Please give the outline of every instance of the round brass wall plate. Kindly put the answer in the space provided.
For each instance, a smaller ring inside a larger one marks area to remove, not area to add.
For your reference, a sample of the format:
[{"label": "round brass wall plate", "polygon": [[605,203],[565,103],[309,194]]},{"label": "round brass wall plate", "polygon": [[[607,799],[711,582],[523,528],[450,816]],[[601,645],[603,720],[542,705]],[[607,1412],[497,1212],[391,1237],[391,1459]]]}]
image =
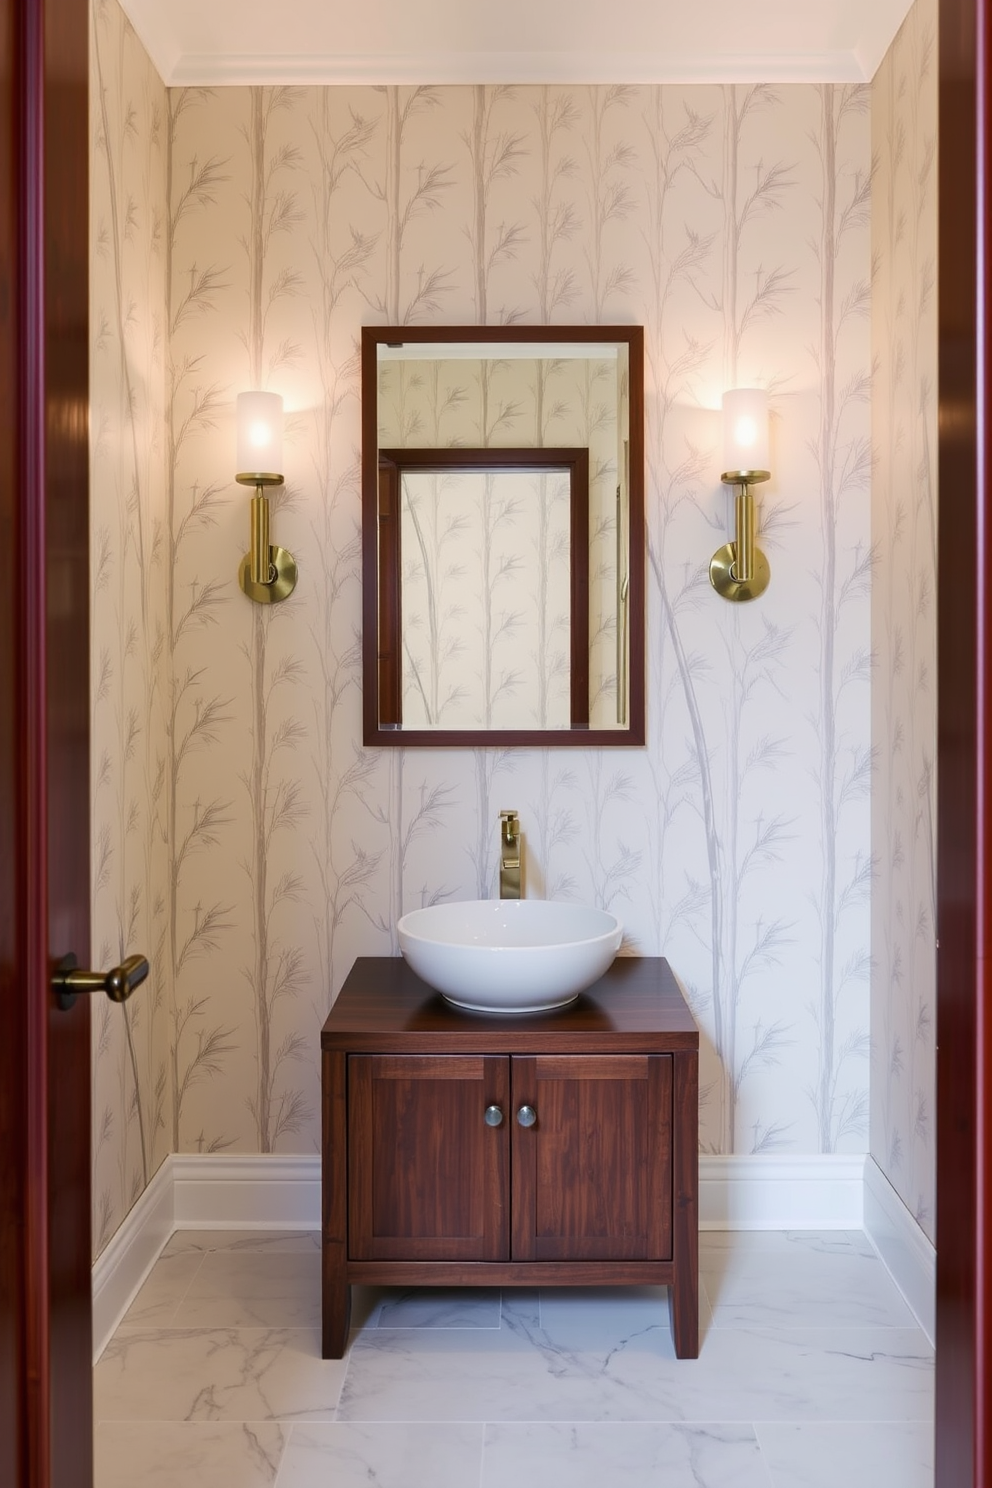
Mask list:
[{"label": "round brass wall plate", "polygon": [[258,584],[253,582],[250,576],[250,554],[244,555],[239,570],[239,582],[244,593],[251,599],[259,603],[269,604],[286,600],[296,587],[298,572],[296,562],[290,553],[278,546],[272,544],[269,549],[270,559],[270,570],[275,572],[268,583]]},{"label": "round brass wall plate", "polygon": [[767,587],[770,579],[770,569],[767,560],[761,551],[755,547],[753,555],[753,573],[749,580],[742,582],[733,575],[732,568],[735,557],[735,545],[727,542],[714,554],[709,567],[710,583],[723,598],[733,601],[749,601],[761,595]]}]

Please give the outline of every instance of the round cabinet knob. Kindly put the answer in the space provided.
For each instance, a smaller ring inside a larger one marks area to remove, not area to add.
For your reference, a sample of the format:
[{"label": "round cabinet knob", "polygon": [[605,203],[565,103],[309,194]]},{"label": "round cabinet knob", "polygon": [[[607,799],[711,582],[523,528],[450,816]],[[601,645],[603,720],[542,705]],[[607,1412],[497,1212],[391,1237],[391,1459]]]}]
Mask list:
[{"label": "round cabinet knob", "polygon": [[497,1127],[501,1125],[503,1120],[503,1114],[501,1108],[497,1105],[492,1104],[485,1109],[484,1118],[485,1124],[490,1127]]},{"label": "round cabinet knob", "polygon": [[532,1127],[537,1122],[537,1114],[534,1108],[529,1105],[522,1105],[517,1112],[517,1119],[520,1126],[527,1128]]}]

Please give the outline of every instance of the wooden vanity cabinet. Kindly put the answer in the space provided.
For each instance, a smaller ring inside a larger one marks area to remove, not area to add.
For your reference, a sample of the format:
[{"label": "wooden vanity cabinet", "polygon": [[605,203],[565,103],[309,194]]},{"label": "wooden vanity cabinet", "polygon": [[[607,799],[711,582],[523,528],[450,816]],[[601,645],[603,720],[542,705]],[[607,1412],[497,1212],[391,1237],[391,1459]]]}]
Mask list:
[{"label": "wooden vanity cabinet", "polygon": [[666,963],[658,958],[621,959],[570,1007],[546,1014],[490,1016],[454,1009],[397,958],[361,958],[355,964],[323,1029],[323,1357],[342,1357],[347,1341],[351,1284],[495,1285],[668,1284],[676,1353],[687,1358],[698,1354],[697,1209],[697,1031]]}]

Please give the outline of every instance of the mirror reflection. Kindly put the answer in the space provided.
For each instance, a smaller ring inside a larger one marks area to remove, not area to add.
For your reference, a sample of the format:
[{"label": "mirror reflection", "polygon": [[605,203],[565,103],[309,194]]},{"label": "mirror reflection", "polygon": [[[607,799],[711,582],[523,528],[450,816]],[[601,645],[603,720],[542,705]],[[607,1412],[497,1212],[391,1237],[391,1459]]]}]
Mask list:
[{"label": "mirror reflection", "polygon": [[585,727],[590,713],[588,622],[588,451],[584,449],[380,450],[379,582],[382,595],[396,590],[394,626],[380,606],[379,649],[380,721],[417,728],[490,729]]},{"label": "mirror reflection", "polygon": [[410,744],[638,743],[643,741],[643,551],[642,334],[639,328],[366,328],[363,334],[363,530],[365,743]]}]

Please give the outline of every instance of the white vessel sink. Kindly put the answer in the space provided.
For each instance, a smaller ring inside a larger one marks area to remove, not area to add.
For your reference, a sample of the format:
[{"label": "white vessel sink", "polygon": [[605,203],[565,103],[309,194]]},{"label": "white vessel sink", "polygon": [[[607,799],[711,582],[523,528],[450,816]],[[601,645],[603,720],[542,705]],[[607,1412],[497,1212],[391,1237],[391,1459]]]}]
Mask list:
[{"label": "white vessel sink", "polygon": [[474,1011],[493,1013],[549,1010],[567,1004],[602,975],[614,959],[622,938],[622,925],[610,912],[564,902],[539,900],[478,900],[429,906],[403,915],[397,926],[401,952],[414,971],[453,1004]]}]

